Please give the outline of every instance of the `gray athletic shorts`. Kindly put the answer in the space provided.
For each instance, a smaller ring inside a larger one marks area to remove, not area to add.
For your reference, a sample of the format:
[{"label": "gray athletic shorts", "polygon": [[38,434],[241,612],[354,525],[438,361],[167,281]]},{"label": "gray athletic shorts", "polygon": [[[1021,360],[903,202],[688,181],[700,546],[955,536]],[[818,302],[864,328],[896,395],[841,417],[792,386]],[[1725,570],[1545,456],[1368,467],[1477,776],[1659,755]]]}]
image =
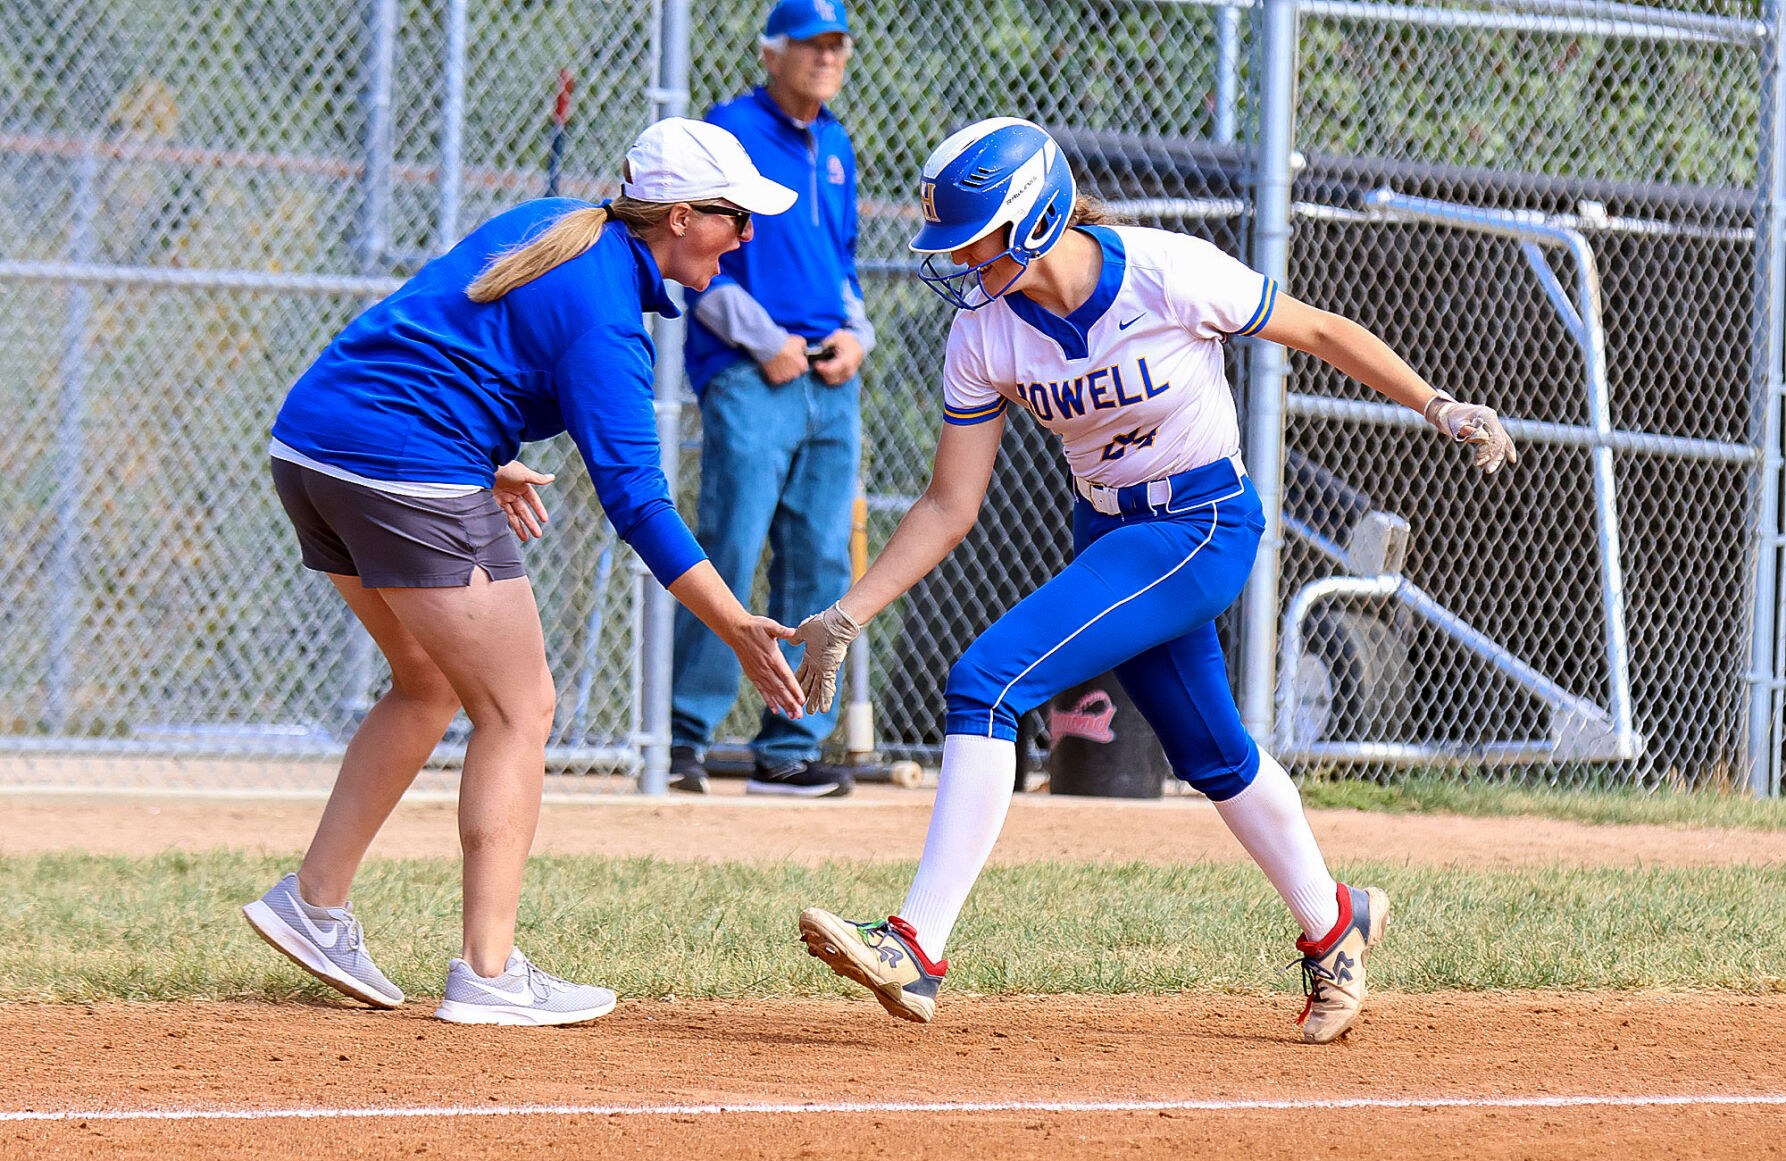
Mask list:
[{"label": "gray athletic shorts", "polygon": [[476,568],[483,568],[494,581],[526,576],[518,542],[491,490],[487,489],[452,498],[420,498],[390,494],[350,482],[274,457],[270,466],[278,496],[297,533],[304,566],[317,571],[358,577],[366,588],[468,586]]}]

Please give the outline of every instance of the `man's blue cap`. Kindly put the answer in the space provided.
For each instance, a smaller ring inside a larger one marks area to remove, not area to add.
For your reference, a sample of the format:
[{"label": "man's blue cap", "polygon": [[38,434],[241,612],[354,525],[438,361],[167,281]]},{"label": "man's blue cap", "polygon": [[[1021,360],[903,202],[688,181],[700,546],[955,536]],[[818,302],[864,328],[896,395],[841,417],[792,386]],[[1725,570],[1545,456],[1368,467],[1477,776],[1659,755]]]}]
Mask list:
[{"label": "man's blue cap", "polygon": [[850,34],[845,5],[841,0],[780,0],[769,13],[764,30],[764,37],[786,36],[790,41],[806,40],[830,33]]}]

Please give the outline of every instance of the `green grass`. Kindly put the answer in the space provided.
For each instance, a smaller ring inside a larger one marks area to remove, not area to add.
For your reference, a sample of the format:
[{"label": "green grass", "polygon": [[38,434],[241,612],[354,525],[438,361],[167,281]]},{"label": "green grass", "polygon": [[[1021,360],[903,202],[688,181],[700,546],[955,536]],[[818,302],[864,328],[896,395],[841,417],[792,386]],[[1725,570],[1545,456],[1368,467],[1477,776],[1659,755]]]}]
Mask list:
[{"label": "green grass", "polygon": [[1492,778],[1461,781],[1453,770],[1440,773],[1412,771],[1387,784],[1312,774],[1301,779],[1302,799],[1308,808],[1349,808],[1391,813],[1445,813],[1478,817],[1533,815],[1594,824],[1648,824],[1683,827],[1733,828],[1765,831],[1786,830],[1786,796],[1758,800],[1743,793],[1614,787],[1593,789],[1513,784]]},{"label": "green grass", "polygon": [[[1415,992],[1445,989],[1627,989],[1786,992],[1786,868],[1604,869],[1552,868],[1494,874],[1361,863],[1339,869],[1350,881],[1381,883],[1396,901],[1391,937],[1373,963],[1373,986]],[[571,977],[604,982],[628,997],[824,995],[849,991],[804,954],[795,937],[796,912],[814,902],[851,916],[883,915],[898,903],[911,874],[911,864],[719,865],[586,857],[536,859],[523,902],[521,944],[543,966]],[[950,947],[952,987],[979,993],[1255,992],[1293,989],[1291,923],[1257,871],[1247,865],[1107,865],[1052,863],[990,869],[975,892]],[[218,851],[137,858],[63,854],[0,859],[0,999],[53,1001],[323,998],[333,996],[254,937],[236,910],[290,868],[289,861]],[[458,865],[446,859],[370,862],[357,885],[356,903],[381,966],[409,993],[438,995],[447,956],[457,950]]]}]

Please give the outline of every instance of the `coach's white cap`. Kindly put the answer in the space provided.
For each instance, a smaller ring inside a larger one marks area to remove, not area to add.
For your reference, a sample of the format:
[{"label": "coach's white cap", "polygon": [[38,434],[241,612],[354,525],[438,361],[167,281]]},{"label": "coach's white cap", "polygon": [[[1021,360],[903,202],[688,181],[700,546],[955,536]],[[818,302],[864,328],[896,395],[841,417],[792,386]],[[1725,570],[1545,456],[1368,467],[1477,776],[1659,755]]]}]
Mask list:
[{"label": "coach's white cap", "polygon": [[738,140],[729,131],[707,122],[670,117],[650,125],[636,139],[626,154],[626,177],[622,189],[626,196],[649,202],[688,202],[723,198],[754,214],[773,215],[786,211],[796,200],[797,193],[761,175]]}]

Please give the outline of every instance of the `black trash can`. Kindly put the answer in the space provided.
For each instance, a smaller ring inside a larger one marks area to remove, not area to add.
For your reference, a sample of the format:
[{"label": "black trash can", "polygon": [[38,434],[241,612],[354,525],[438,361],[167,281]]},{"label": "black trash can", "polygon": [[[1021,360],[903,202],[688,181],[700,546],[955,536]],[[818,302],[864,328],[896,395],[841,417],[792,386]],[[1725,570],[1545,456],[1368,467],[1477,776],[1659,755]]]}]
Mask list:
[{"label": "black trash can", "polygon": [[1113,672],[1070,688],[1051,700],[1047,712],[1051,742],[1047,762],[1051,794],[1134,798],[1161,798],[1164,781],[1170,776],[1170,766],[1154,732],[1121,687]]}]

